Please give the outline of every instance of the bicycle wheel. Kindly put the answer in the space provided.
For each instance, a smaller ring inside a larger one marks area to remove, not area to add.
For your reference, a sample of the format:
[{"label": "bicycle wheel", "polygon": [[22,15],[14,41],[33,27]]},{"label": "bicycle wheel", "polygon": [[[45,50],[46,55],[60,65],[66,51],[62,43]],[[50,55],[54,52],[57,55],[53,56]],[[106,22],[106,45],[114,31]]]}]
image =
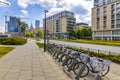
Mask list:
[{"label": "bicycle wheel", "polygon": [[71,64],[74,60],[73,58],[69,57],[66,63],[66,66],[69,68]]},{"label": "bicycle wheel", "polygon": [[107,75],[110,70],[110,65],[106,70],[102,71],[101,72],[101,76],[103,76]]},{"label": "bicycle wheel", "polygon": [[65,54],[63,54],[60,59],[62,63],[64,62],[67,57],[67,55]]},{"label": "bicycle wheel", "polygon": [[81,75],[79,76],[82,77],[86,77],[88,75],[89,71],[89,69],[87,65],[81,62],[79,62],[75,64],[73,68],[73,71],[75,75],[77,75],[79,71],[82,67],[84,65],[85,65],[85,69]]}]

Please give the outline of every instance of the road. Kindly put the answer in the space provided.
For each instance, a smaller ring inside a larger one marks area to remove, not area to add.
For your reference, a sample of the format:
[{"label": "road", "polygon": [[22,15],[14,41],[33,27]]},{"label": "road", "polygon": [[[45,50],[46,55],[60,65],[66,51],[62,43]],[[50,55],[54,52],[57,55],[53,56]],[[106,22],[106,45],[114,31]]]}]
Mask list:
[{"label": "road", "polygon": [[93,44],[82,43],[68,42],[60,41],[54,40],[50,40],[51,43],[63,44],[63,45],[75,47],[80,48],[80,47],[87,48],[95,50],[99,50],[105,52],[117,53],[120,54],[120,47],[114,46],[101,45]]}]

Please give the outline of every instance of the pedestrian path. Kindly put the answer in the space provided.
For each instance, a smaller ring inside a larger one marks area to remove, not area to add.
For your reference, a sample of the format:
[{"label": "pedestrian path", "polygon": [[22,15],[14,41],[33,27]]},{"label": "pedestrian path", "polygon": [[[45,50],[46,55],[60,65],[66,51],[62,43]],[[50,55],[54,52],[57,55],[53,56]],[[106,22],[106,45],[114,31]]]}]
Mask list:
[{"label": "pedestrian path", "polygon": [[65,74],[61,67],[56,63],[54,61],[48,54],[43,52],[43,50],[39,49],[35,43],[34,41],[29,41],[28,43],[22,46],[17,46],[16,49],[15,49],[6,55],[2,58],[0,60],[0,80],[72,80],[69,76]]}]

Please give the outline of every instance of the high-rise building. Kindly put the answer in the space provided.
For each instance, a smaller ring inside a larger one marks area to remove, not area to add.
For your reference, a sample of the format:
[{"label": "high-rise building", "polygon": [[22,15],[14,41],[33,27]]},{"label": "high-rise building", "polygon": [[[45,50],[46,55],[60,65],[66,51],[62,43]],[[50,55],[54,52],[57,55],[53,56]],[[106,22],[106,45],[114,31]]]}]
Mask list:
[{"label": "high-rise building", "polygon": [[[74,18],[74,13],[69,11],[64,11],[60,12],[56,14],[46,18],[46,28],[48,33],[49,31],[50,36],[51,36],[54,37],[52,36],[57,37],[68,37],[69,36],[69,32],[73,30],[75,26],[76,20],[76,18]],[[43,22],[43,28],[45,24],[44,25],[45,21],[44,19]]]},{"label": "high-rise building", "polygon": [[38,19],[37,21],[36,19],[35,24],[36,29],[39,29],[40,25],[40,21]]},{"label": "high-rise building", "polygon": [[14,17],[10,17],[9,21],[8,22],[8,32],[19,32],[19,27],[18,20],[21,20],[18,18]]},{"label": "high-rise building", "polygon": [[[108,40],[120,40],[120,0],[94,0],[95,1],[94,4],[94,8],[92,8],[92,27],[93,39],[97,39]],[[103,4],[99,5],[99,3],[96,7],[97,2],[100,2],[101,1]],[[107,4],[107,2],[104,4],[104,1],[109,1],[108,2]]]}]

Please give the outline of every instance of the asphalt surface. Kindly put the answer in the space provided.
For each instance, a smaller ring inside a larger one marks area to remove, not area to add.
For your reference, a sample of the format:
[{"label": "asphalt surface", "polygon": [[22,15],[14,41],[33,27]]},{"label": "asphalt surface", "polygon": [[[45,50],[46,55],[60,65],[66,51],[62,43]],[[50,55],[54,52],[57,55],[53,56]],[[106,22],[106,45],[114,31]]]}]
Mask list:
[{"label": "asphalt surface", "polygon": [[114,46],[101,45],[93,44],[82,43],[68,42],[60,41],[54,40],[50,40],[51,43],[55,43],[64,45],[69,46],[80,48],[80,47],[88,49],[86,48],[89,48],[91,50],[97,50],[95,51],[100,50],[102,52],[108,52],[120,54],[120,47]]}]

